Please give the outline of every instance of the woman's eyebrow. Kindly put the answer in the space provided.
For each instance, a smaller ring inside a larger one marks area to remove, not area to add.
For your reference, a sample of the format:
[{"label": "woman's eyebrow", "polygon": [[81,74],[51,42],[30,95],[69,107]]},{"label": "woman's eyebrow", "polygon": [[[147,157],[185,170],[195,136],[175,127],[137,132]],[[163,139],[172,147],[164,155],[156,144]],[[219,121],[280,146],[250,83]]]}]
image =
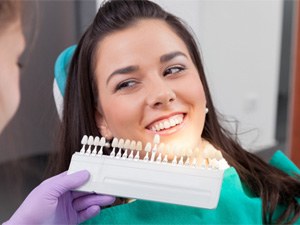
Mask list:
[{"label": "woman's eyebrow", "polygon": [[[109,75],[107,79],[106,84],[108,84],[111,79],[114,75],[122,74],[126,74],[134,72],[138,70],[140,68],[137,66],[126,66],[128,67],[120,68],[118,69],[113,72]],[[175,51],[175,52],[168,53],[161,56],[160,58],[160,62],[163,63],[169,61],[178,56],[183,56],[187,58],[186,54],[183,53],[179,51]]]},{"label": "woman's eyebrow", "polygon": [[120,68],[111,73],[107,79],[106,84],[108,84],[111,78],[115,75],[122,74],[126,74],[131,73],[137,71],[139,67],[137,66],[126,66],[128,67]]},{"label": "woman's eyebrow", "polygon": [[160,62],[164,63],[165,62],[169,61],[178,56],[183,56],[187,58],[186,54],[183,53],[179,51],[174,51],[176,52],[170,52],[172,53],[165,54],[160,57]]}]

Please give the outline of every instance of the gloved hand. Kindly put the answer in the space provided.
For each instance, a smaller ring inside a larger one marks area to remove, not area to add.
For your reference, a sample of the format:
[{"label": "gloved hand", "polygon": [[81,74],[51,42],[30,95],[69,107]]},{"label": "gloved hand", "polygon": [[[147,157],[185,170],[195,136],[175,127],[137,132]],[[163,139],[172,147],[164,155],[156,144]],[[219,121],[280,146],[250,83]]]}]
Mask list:
[{"label": "gloved hand", "polygon": [[96,215],[100,212],[100,207],[110,205],[115,201],[115,197],[90,193],[71,191],[71,190],[80,186],[89,180],[89,171],[80,171],[69,175],[65,172],[50,178],[44,181],[31,192],[10,219],[4,225],[13,224],[78,224]]}]

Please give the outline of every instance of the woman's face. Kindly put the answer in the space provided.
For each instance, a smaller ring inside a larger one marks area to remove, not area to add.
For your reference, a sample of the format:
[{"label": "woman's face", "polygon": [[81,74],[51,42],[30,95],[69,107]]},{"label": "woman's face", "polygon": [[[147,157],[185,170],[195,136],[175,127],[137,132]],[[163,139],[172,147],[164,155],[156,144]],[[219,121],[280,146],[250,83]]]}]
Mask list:
[{"label": "woman's face", "polygon": [[0,37],[0,132],[9,121],[15,113],[18,107],[20,100],[19,75],[19,69],[18,62],[19,58],[23,51],[25,47],[25,42],[21,27],[20,21],[15,22],[1,30]]},{"label": "woman's face", "polygon": [[115,137],[145,142],[152,142],[155,134],[159,134],[162,142],[192,148],[201,146],[201,134],[204,126],[206,102],[204,91],[198,72],[190,57],[188,50],[184,43],[170,28],[164,21],[152,19],[145,19],[126,29],[111,34],[104,38],[98,47],[95,68],[96,83],[99,95],[99,100],[96,115],[96,121],[102,135],[109,137]]}]

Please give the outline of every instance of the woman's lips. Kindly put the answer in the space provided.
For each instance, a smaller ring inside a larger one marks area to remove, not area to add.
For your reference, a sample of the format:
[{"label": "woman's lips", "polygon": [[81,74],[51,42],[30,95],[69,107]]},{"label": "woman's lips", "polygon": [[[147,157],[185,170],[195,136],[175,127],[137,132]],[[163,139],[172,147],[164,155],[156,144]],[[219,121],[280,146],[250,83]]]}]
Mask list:
[{"label": "woman's lips", "polygon": [[146,127],[148,129],[154,132],[162,134],[165,133],[172,133],[179,129],[183,123],[184,117],[185,115],[182,113],[180,113],[161,120],[155,122]]}]

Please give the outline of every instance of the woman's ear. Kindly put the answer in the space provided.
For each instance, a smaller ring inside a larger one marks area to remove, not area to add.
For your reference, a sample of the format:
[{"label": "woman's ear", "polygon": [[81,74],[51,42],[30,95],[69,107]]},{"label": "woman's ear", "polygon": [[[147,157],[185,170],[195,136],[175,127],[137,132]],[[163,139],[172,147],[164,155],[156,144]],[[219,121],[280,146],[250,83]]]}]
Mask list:
[{"label": "woman's ear", "polygon": [[105,139],[110,140],[114,137],[113,136],[112,133],[108,127],[107,123],[104,117],[100,114],[98,110],[96,108],[95,113],[95,118],[98,129],[100,133],[104,138],[105,136]]}]

